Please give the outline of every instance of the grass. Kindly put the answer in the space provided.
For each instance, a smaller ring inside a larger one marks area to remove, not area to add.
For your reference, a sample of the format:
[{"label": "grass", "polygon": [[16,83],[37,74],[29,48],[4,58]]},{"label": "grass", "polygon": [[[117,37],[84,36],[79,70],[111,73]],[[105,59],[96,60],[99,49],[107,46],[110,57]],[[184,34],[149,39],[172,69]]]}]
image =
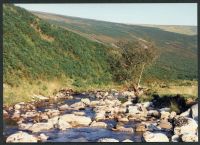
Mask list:
[{"label": "grass", "polygon": [[11,105],[15,103],[22,102],[27,102],[32,101],[32,96],[36,95],[49,96],[50,96],[62,89],[66,88],[67,89],[73,89],[74,91],[81,92],[89,91],[100,90],[108,91],[114,88],[118,90],[123,90],[122,86],[116,84],[112,84],[102,85],[92,84],[84,86],[74,86],[73,84],[73,80],[71,79],[63,78],[61,79],[57,79],[50,81],[39,80],[30,82],[24,81],[20,81],[20,85],[18,86],[14,86],[14,87],[7,84],[3,84],[3,91],[4,89],[3,96],[3,104],[6,105]]}]

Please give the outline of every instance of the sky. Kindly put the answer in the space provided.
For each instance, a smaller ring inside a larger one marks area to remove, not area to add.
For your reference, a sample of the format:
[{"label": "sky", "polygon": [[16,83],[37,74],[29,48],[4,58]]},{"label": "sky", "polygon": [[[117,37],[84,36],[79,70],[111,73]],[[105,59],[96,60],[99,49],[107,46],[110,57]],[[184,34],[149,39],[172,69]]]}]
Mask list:
[{"label": "sky", "polygon": [[131,24],[145,24],[166,25],[192,25],[197,26],[197,3],[160,3],[154,4],[150,3],[142,4],[143,3],[137,4],[128,4],[122,3],[124,4],[14,4],[24,8],[28,10],[32,10],[37,11],[46,12],[70,16],[100,20],[122,23]]}]

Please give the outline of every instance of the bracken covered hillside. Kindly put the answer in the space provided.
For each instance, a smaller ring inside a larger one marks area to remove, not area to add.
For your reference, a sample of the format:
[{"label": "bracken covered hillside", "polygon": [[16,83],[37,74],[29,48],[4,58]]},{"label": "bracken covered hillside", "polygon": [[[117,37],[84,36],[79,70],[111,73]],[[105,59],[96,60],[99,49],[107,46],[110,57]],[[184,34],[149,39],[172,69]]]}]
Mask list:
[{"label": "bracken covered hillside", "polygon": [[[145,70],[145,74],[143,79],[151,81],[154,80],[161,80],[170,81],[179,79],[184,80],[188,80],[197,79],[197,35],[191,35],[191,33],[185,30],[191,29],[191,26],[176,26],[176,30],[186,33],[184,36],[184,34],[175,33],[176,31],[172,30],[172,26],[163,26],[160,28],[144,26],[132,25],[128,25],[124,24],[101,21],[73,17],[57,15],[53,14],[37,12],[32,12],[36,15],[43,19],[44,19],[53,24],[56,24],[62,27],[80,34],[86,37],[109,45],[113,45],[119,40],[127,40],[140,39],[149,41],[150,40],[154,42],[160,53],[160,57],[153,66]],[[196,27],[192,27],[195,31]],[[190,35],[186,35],[187,33]],[[173,31],[175,32],[168,32]]]}]

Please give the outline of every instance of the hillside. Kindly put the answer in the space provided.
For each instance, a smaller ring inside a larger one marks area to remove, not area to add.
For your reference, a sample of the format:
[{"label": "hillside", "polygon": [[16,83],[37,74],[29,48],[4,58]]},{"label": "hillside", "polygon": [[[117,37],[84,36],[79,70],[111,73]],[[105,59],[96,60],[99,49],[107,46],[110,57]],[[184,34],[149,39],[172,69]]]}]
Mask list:
[{"label": "hillside", "polygon": [[55,77],[59,77],[63,75],[70,78],[75,79],[85,80],[89,83],[101,82],[105,81],[106,82],[111,80],[111,75],[109,71],[109,65],[107,61],[108,57],[108,49],[104,45],[97,43],[91,41],[81,36],[71,32],[47,23],[28,12],[23,9],[8,5],[4,5],[3,10],[3,14],[4,22],[3,20],[4,48],[3,52],[4,58],[4,82],[5,82],[11,85],[18,84],[17,81],[23,78],[32,80],[37,79],[52,79]]},{"label": "hillside", "polygon": [[197,35],[197,27],[195,26],[191,26],[177,25],[143,25],[141,26],[152,27],[159,28],[166,31],[178,33],[182,34],[191,35]]},{"label": "hillside", "polygon": [[[185,31],[190,27],[185,28],[176,26],[180,29],[174,31],[175,28],[163,26],[160,28],[134,25],[130,25],[101,21],[65,16],[58,15],[46,13],[36,12],[32,12],[32,13],[49,22],[57,25],[77,33],[92,40],[96,41],[101,42],[108,45],[115,46],[116,42],[123,39],[126,40],[140,39],[145,40],[150,40],[154,41],[156,45],[159,49],[160,57],[154,65],[149,69],[145,71],[146,80],[152,79],[165,80],[169,80],[184,79],[188,80],[197,79],[197,39],[196,35],[187,35],[176,33],[174,32],[181,31],[185,33],[191,34],[192,29],[190,32]],[[173,32],[168,32],[172,30]]]}]

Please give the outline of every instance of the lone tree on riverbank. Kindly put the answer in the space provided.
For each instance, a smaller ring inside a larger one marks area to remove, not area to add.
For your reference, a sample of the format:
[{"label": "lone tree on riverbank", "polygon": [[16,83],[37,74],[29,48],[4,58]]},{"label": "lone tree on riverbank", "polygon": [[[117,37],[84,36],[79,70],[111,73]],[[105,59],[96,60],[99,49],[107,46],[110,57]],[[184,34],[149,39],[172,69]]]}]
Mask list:
[{"label": "lone tree on riverbank", "polygon": [[120,41],[115,44],[120,48],[121,48],[120,58],[115,58],[117,59],[113,60],[112,68],[114,71],[114,76],[116,81],[121,82],[128,82],[132,84],[135,88],[138,88],[140,84],[142,77],[142,75],[146,67],[147,67],[158,57],[156,49],[153,43],[151,42],[145,41],[147,40],[137,39],[139,40],[125,41]]}]

